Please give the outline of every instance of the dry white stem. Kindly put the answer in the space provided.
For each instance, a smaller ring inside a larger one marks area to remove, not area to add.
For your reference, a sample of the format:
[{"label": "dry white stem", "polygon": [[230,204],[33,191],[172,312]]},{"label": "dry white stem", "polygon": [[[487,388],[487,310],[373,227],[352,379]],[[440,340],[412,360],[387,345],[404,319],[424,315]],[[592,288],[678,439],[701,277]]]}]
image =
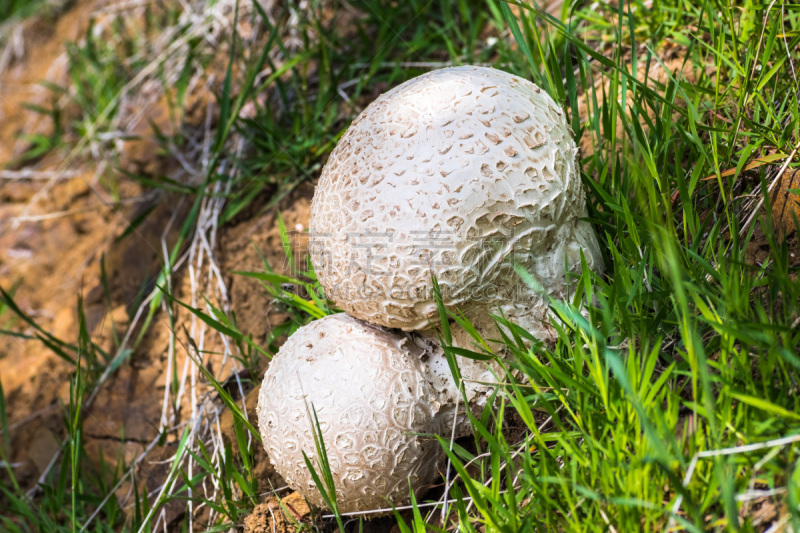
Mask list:
[{"label": "dry white stem", "polygon": [[[732,455],[744,453],[777,447],[783,447],[800,441],[800,435],[794,435],[792,436],[756,443],[717,450],[710,450],[698,452],[694,455],[685,474],[682,484],[684,488],[688,487],[699,460],[714,457]],[[674,526],[674,517],[680,509],[684,497],[680,493],[676,498],[671,510],[673,515],[670,519],[668,530]]]},{"label": "dry white stem", "polygon": [[[200,1],[182,3],[185,9],[174,32],[165,31],[151,49],[163,51],[149,61],[148,66],[126,85],[111,104],[100,112],[95,122],[86,125],[90,133],[67,156],[60,168],[48,173],[29,171],[1,174],[2,179],[34,179],[47,180],[15,223],[31,219],[60,216],[64,213],[31,216],[30,212],[41,198],[61,179],[74,176],[69,166],[81,152],[87,149],[97,157],[104,157],[111,142],[112,149],[121,149],[123,142],[118,132],[127,131],[143,118],[145,106],[138,106],[134,117],[110,116],[112,108],[126,106],[134,91],[151,92],[145,99],[158,99],[162,90],[160,82],[152,83],[159,69],[163,71],[169,86],[177,80],[183,55],[187,43],[199,35],[212,45],[222,42],[232,30],[231,21],[235,0],[223,0],[212,6]],[[221,160],[218,171],[233,176],[226,182],[213,184],[201,206],[194,234],[188,248],[175,263],[170,265],[166,237],[180,209],[176,211],[162,237],[161,253],[171,273],[185,266],[189,273],[191,304],[199,308],[197,295],[205,294],[219,303],[225,312],[230,311],[230,298],[214,251],[216,247],[220,215],[238,170],[230,161],[237,161],[246,147],[245,141],[234,136],[231,145],[237,157]],[[173,348],[174,330],[170,339],[160,426],[166,432],[175,415],[169,406],[191,403],[188,415],[189,430],[186,450],[196,450],[198,439],[204,440],[212,455],[212,463],[222,468],[224,448],[218,420],[222,407],[213,403],[208,384],[199,378],[197,368],[187,356],[182,367],[178,388],[173,397],[171,377],[178,362]],[[184,152],[174,154],[182,167],[171,177],[183,181],[196,182],[207,173],[214,136],[212,125],[213,102],[209,102],[204,132],[189,139]],[[153,292],[138,308],[110,367],[114,368],[121,357],[125,355],[133,332],[157,293]],[[191,315],[189,333],[196,343],[200,359],[211,336],[219,333],[210,329]],[[228,338],[223,338],[222,365],[215,367],[218,379],[222,379],[239,366],[232,357],[235,348]],[[114,9],[137,9],[144,3],[130,2],[117,3],[101,13],[96,26],[101,31],[112,20]],[[221,488],[216,480],[205,479],[202,485],[203,497],[217,499]],[[100,388],[110,376],[108,369],[101,377],[84,406],[91,406]],[[166,526],[164,511],[153,508],[148,519],[157,518],[154,527]],[[189,456],[177,458],[192,477],[197,467]],[[175,490],[175,478],[158,488],[158,498]],[[190,501],[193,494],[190,489],[189,518],[191,530],[195,512],[204,506],[196,506]],[[249,2],[243,1],[239,10],[241,19],[251,13]],[[42,478],[48,475],[61,452],[53,457]],[[97,180],[106,167],[100,163],[91,184]],[[171,294],[175,289],[169,276],[166,286]],[[258,39],[257,25],[251,35],[251,42]],[[162,310],[170,313],[165,299],[161,301]],[[132,467],[144,458],[151,445]],[[200,77],[194,77],[190,83],[196,85]],[[191,161],[200,161],[200,168],[196,168]],[[239,390],[243,394],[242,383],[237,379]],[[96,190],[103,203],[109,202]],[[212,522],[217,514],[211,511]]]},{"label": "dry white stem", "polygon": [[751,490],[745,493],[737,494],[735,497],[736,501],[744,502],[748,502],[752,500],[784,494],[788,491],[787,487],[778,487],[778,488],[766,490]]},{"label": "dry white stem", "polygon": [[796,533],[792,529],[786,530],[783,529],[788,522],[791,518],[791,514],[787,514],[775,523],[768,529],[763,533],[777,533],[784,530],[784,533]]},{"label": "dry white stem", "polygon": [[20,170],[4,170],[0,171],[0,179],[17,180],[39,180],[62,179],[70,179],[80,175],[80,173],[76,171],[54,171],[27,169],[22,169]]},{"label": "dry white stem", "polygon": [[[414,505],[405,505],[401,506],[398,506],[386,508],[378,508],[362,511],[340,513],[340,516],[346,516],[350,517],[361,516],[378,516],[393,512],[393,510],[403,511],[413,509]],[[440,506],[443,502],[429,502],[425,503],[417,503],[416,508],[436,507]],[[322,517],[326,519],[332,519],[336,516],[332,514],[322,515]],[[472,502],[472,497],[464,496],[461,501]],[[455,503],[460,500],[455,499],[451,499],[447,501],[448,504]],[[505,494],[509,491],[503,490],[497,494]]]}]

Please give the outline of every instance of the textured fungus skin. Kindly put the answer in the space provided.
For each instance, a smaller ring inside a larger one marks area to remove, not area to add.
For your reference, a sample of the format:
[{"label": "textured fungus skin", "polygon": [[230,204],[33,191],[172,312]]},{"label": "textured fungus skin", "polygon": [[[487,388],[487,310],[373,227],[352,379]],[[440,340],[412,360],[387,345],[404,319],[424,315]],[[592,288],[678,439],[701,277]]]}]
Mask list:
[{"label": "textured fungus skin", "polygon": [[[342,512],[384,508],[389,500],[396,506],[409,503],[409,482],[416,491],[421,491],[435,479],[443,453],[438,441],[418,433],[449,435],[455,412],[453,379],[431,372],[427,364],[432,357],[443,357],[418,337],[384,330],[343,314],[337,314],[309,323],[291,336],[273,359],[265,375],[259,395],[258,418],[264,445],[276,468],[288,484],[314,505],[325,506],[304,461],[303,450],[319,471],[309,413],[312,406],[316,409]],[[467,424],[460,415],[458,435],[466,433]]]},{"label": "textured fungus skin", "polygon": [[462,309],[476,319],[498,309],[543,340],[551,340],[547,302],[523,286],[512,268],[516,261],[528,270],[552,297],[567,298],[565,266],[579,270],[582,247],[590,268],[601,269],[602,261],[594,231],[578,218],[588,215],[576,163],[577,149],[560,107],[543,91],[525,79],[491,68],[467,66],[437,70],[413,79],[378,97],[352,124],[333,151],[323,171],[313,199],[310,223],[310,251],[315,270],[327,296],[350,315],[374,324],[411,331],[428,328],[437,315],[430,274],[437,276],[446,307]]}]

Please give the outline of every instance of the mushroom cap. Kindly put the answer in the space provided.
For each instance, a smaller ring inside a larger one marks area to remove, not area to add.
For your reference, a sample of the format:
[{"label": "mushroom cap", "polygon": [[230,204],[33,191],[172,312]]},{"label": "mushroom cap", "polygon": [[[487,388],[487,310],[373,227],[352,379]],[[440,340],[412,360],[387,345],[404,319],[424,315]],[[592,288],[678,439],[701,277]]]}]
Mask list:
[{"label": "mushroom cap", "polygon": [[347,512],[384,508],[390,502],[396,506],[409,503],[409,483],[418,494],[435,480],[443,453],[438,441],[426,434],[450,435],[455,412],[452,378],[448,384],[445,376],[433,376],[426,365],[429,346],[408,334],[387,331],[343,314],[336,314],[315,321],[301,328],[290,337],[270,363],[259,394],[258,417],[264,445],[276,469],[290,486],[316,506],[325,505],[305,464],[304,451],[320,474],[310,416],[312,406],[316,410],[334,481],[340,511]]},{"label": "mushroom cap", "polygon": [[[590,268],[602,265],[594,232],[578,218],[587,214],[576,161],[577,149],[561,108],[542,90],[523,78],[489,68],[466,66],[436,70],[413,79],[382,95],[365,109],[343,136],[325,165],[311,206],[309,250],[317,276],[328,297],[349,314],[371,323],[410,331],[427,328],[438,314],[432,288],[432,274],[439,280],[444,304],[450,308],[484,306],[493,313],[499,304],[534,299],[512,270],[515,261],[526,267],[553,296],[566,297],[565,266],[580,268],[579,249],[584,248]],[[541,308],[535,301],[529,307]]]}]

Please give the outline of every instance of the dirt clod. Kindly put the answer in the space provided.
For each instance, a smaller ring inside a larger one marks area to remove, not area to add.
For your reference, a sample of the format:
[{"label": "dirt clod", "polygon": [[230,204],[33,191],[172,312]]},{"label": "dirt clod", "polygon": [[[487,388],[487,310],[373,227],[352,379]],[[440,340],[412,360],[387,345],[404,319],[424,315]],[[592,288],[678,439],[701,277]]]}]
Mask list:
[{"label": "dirt clod", "polygon": [[309,523],[311,511],[304,499],[297,492],[293,492],[279,501],[276,497],[270,498],[267,502],[257,505],[252,514],[244,519],[245,533],[293,533],[298,530],[297,523]]}]

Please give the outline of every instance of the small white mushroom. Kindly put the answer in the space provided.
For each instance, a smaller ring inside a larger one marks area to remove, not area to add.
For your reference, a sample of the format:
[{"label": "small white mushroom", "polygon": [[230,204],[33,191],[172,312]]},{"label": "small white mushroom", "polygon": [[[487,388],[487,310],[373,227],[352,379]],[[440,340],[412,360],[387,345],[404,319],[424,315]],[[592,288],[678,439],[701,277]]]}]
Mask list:
[{"label": "small white mushroom", "polygon": [[386,508],[388,501],[397,506],[409,503],[409,484],[419,494],[436,480],[443,455],[441,445],[429,435],[449,436],[456,416],[457,436],[470,432],[464,416],[456,413],[456,390],[439,347],[415,335],[388,331],[343,314],[336,314],[313,322],[301,328],[290,337],[273,359],[265,375],[259,395],[258,418],[264,445],[276,469],[290,486],[316,506],[324,506],[323,500],[304,461],[304,451],[321,475],[315,449],[310,411],[316,410],[335,485],[340,512]]},{"label": "small white mushroom", "polygon": [[[579,269],[581,248],[591,269],[603,268],[596,236],[588,223],[578,220],[588,214],[576,161],[577,149],[561,108],[543,91],[523,78],[489,68],[467,66],[437,70],[413,79],[378,97],[353,123],[330,156],[316,189],[310,217],[310,251],[315,270],[327,296],[350,315],[374,324],[410,331],[428,328],[437,315],[431,280],[436,275],[446,307],[464,311],[471,320],[485,323],[484,335],[497,336],[488,314],[500,309],[511,319],[545,341],[554,339],[546,298],[526,288],[513,270],[517,262],[535,277],[550,297],[568,298],[566,271]],[[468,343],[465,334],[457,342]]]}]

